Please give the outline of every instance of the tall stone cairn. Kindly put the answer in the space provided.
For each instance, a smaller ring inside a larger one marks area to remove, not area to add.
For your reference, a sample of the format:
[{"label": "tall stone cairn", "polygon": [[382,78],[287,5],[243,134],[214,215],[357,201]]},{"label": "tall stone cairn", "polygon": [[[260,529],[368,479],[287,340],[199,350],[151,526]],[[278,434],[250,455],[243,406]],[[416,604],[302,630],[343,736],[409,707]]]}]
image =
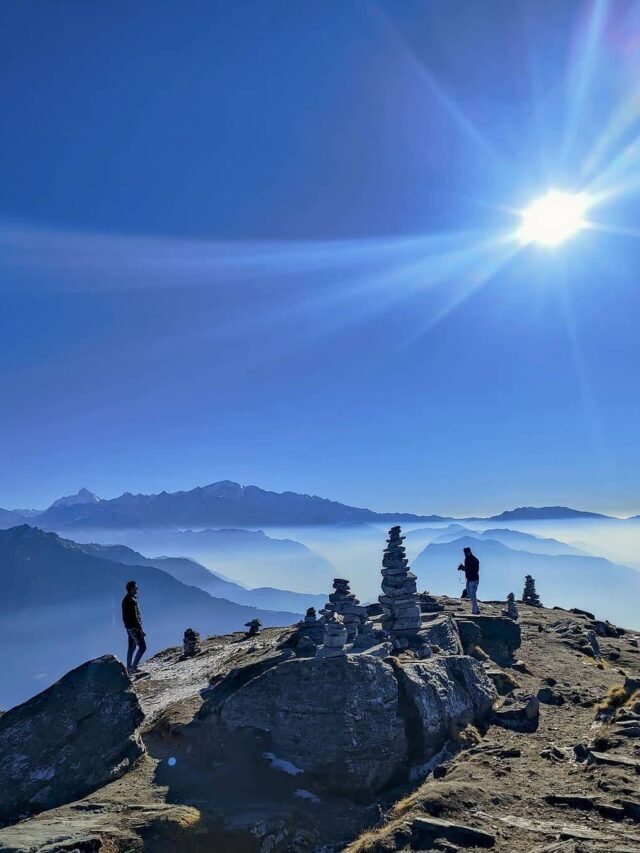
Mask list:
[{"label": "tall stone cairn", "polygon": [[333,582],[333,591],[329,596],[329,601],[322,612],[326,615],[327,613],[334,612],[342,616],[347,633],[347,642],[352,642],[356,636],[361,626],[365,621],[367,616],[366,609],[351,591],[349,581],[342,578],[335,578]]},{"label": "tall stone cairn", "polygon": [[525,580],[525,584],[522,598],[522,602],[530,606],[541,607],[543,606],[537,593],[535,587],[535,579],[530,575],[526,575]]},{"label": "tall stone cairn", "polygon": [[301,636],[305,636],[312,640],[316,645],[320,645],[323,641],[324,631],[323,622],[317,618],[316,610],[313,606],[307,609],[304,619],[301,624],[300,631]]},{"label": "tall stone cairn", "polygon": [[404,545],[400,526],[395,526],[390,529],[382,562],[382,594],[377,598],[383,609],[382,620],[382,628],[396,637],[409,637],[417,635],[421,628],[421,613],[416,590],[416,576],[410,571]]},{"label": "tall stone cairn", "polygon": [[519,616],[514,593],[510,592],[507,597],[506,608],[504,615],[513,620],[517,621]]}]

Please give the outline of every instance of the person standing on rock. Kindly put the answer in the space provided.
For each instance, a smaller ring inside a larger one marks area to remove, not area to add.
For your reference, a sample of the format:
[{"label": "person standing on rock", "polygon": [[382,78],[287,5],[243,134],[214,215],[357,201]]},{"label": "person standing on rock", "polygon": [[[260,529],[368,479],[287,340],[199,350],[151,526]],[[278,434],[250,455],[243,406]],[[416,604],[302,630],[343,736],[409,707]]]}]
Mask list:
[{"label": "person standing on rock", "polygon": [[145,633],[142,626],[142,621],[137,599],[138,587],[134,580],[127,582],[126,587],[127,592],[122,601],[122,618],[128,637],[127,664],[127,670],[130,675],[138,672],[139,661],[146,650]]},{"label": "person standing on rock", "polygon": [[480,614],[477,598],[477,591],[479,583],[479,560],[472,552],[469,546],[463,548],[465,556],[464,559],[464,564],[460,564],[458,568],[465,572],[467,594],[471,602],[473,614]]}]

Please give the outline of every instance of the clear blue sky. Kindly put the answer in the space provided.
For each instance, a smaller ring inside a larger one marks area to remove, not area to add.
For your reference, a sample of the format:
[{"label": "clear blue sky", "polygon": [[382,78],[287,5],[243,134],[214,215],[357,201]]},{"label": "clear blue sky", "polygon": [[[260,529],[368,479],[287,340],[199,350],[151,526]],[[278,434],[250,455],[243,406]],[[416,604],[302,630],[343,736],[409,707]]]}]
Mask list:
[{"label": "clear blue sky", "polygon": [[[622,513],[639,512],[639,242],[631,230],[639,221],[639,166],[631,143],[640,130],[640,17],[636,2],[476,0],[231,0],[5,1],[0,8],[2,124],[0,138],[0,506],[40,506],[84,484],[101,495],[180,489],[226,478],[270,488],[310,492],[377,509],[456,513],[497,511],[518,504],[561,503]],[[585,231],[556,250],[528,246],[510,256],[496,239],[518,227],[514,209],[555,185],[575,190],[594,186],[608,194],[593,216],[610,229]]]}]

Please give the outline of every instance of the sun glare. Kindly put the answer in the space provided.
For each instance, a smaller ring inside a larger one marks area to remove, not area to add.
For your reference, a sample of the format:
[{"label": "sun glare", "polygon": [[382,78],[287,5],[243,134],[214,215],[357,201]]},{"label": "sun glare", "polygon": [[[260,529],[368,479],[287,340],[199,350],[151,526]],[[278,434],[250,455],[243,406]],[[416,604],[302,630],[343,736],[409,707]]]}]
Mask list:
[{"label": "sun glare", "polygon": [[537,243],[547,246],[556,246],[573,236],[585,226],[585,214],[591,202],[586,194],[574,194],[557,190],[551,190],[535,201],[521,213],[522,221],[517,234],[522,243]]}]

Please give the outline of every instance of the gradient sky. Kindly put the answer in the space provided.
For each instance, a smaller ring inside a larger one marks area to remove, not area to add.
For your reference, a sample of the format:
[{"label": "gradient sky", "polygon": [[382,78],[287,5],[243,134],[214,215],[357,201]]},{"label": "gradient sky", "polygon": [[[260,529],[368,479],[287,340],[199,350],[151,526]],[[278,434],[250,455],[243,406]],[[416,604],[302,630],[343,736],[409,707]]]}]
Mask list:
[{"label": "gradient sky", "polygon": [[[41,506],[84,485],[102,495],[188,488],[221,479],[318,494],[377,509],[451,513],[490,512],[522,504],[565,504],[626,514],[640,511],[639,363],[640,161],[640,9],[635,1],[519,0],[205,0],[97,0],[93,3],[5,0],[0,7],[2,122],[0,144],[0,507]],[[517,211],[552,186],[598,192],[594,227],[554,250],[516,245]]]}]

